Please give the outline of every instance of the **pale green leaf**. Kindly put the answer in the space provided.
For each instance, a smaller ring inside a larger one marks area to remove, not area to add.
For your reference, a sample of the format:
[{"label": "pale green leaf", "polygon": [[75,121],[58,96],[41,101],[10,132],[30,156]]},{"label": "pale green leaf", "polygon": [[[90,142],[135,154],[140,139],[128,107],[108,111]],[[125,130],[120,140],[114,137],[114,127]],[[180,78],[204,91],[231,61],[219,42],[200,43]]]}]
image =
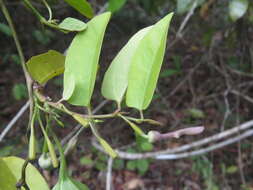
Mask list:
[{"label": "pale green leaf", "polygon": [[143,29],[136,33],[121,50],[114,59],[105,74],[102,85],[102,95],[108,99],[114,100],[119,103],[121,102],[127,88],[128,82],[128,74],[129,68],[131,64],[132,58],[137,48],[140,41],[147,33],[152,27],[152,26]]},{"label": "pale green leaf", "polygon": [[157,82],[163,59],[165,51],[168,30],[173,13],[170,13],[152,27],[152,28],[144,37],[139,44],[138,48],[137,48],[133,57],[133,60],[130,67],[128,88],[127,90],[126,99],[127,106],[136,108],[140,110],[146,109],[150,103],[152,99]]},{"label": "pale green leaf", "polygon": [[93,133],[98,140],[99,142],[107,153],[113,158],[114,158],[118,155],[117,154],[109,144],[101,137],[96,128],[91,122],[90,125],[90,126]]},{"label": "pale green leaf", "polygon": [[231,0],[229,3],[229,14],[232,20],[235,21],[243,16],[246,12],[248,8],[248,0]]},{"label": "pale green leaf", "polygon": [[125,117],[121,116],[121,118],[127,122],[129,124],[136,134],[137,135],[139,135],[143,137],[146,137],[146,135],[138,126],[127,119]]},{"label": "pale green leaf", "polygon": [[48,52],[35,56],[28,60],[28,62],[26,63],[28,71],[33,79],[39,83],[42,84],[46,83],[46,82],[52,78],[61,74],[64,72],[64,66],[65,56],[58,52],[54,50],[49,50]]},{"label": "pale green leaf", "polygon": [[[89,106],[95,82],[98,65],[99,57],[103,39],[105,30],[111,15],[109,12],[97,16],[87,23],[87,29],[84,31],[78,33],[74,38],[67,52],[65,65],[64,80],[64,85],[63,98],[69,102],[70,104],[82,106]],[[73,82],[75,86],[71,94],[68,89],[73,86]]]},{"label": "pale green leaf", "polygon": [[80,20],[74,18],[68,17],[66,18],[57,26],[61,29],[66,32],[75,32],[73,31],[79,32],[85,30],[87,28],[87,24],[83,22]]},{"label": "pale green leaf", "polygon": [[94,16],[94,13],[92,8],[90,4],[85,0],[63,0],[76,10],[80,13],[88,18],[90,18]]},{"label": "pale green leaf", "polygon": [[[16,184],[19,180],[21,176],[21,172],[24,161],[23,159],[16,157],[2,157],[4,158],[0,158],[0,190],[16,190]],[[49,190],[49,188],[45,180],[34,166],[30,164],[29,163],[26,169],[26,181],[30,189],[35,190]]]},{"label": "pale green leaf", "polygon": [[108,9],[108,11],[110,11],[114,13],[115,12],[119,10],[123,7],[127,0],[109,0]]},{"label": "pale green leaf", "polygon": [[85,127],[89,124],[89,120],[85,119],[82,115],[74,113],[72,116],[75,120],[79,122],[83,127]]}]

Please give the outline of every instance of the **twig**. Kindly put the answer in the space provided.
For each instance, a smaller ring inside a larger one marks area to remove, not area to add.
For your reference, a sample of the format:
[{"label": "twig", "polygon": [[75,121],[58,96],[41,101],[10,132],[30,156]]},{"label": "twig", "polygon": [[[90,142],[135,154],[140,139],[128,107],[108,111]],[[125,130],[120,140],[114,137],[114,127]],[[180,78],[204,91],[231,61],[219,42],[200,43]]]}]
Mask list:
[{"label": "twig", "polygon": [[184,158],[194,156],[199,155],[215,150],[223,147],[228,145],[239,141],[248,137],[253,136],[253,129],[252,129],[242,133],[242,134],[232,138],[230,138],[226,140],[208,147],[207,148],[203,148],[195,151],[178,154],[159,155],[155,157],[156,159],[167,160],[171,160]]},{"label": "twig", "polygon": [[[253,119],[249,121],[244,123],[238,126],[233,128],[214,135],[210,137],[206,138],[187,144],[181,146],[176,148],[168,149],[160,151],[143,153],[129,153],[118,150],[116,150],[117,154],[118,154],[119,158],[132,160],[137,159],[150,158],[154,158],[161,155],[176,153],[180,152],[187,151],[190,149],[197,147],[202,146],[209,143],[223,139],[236,133],[239,131],[245,130],[253,126]],[[249,131],[235,138],[240,140],[249,136],[252,135],[253,131],[249,132]],[[92,143],[97,149],[103,152],[104,152],[103,148],[95,141],[93,139]],[[231,140],[228,144],[232,143],[237,141]],[[221,146],[222,147],[226,145],[228,145],[226,144]],[[221,147],[217,144],[219,148]],[[185,157],[184,155],[182,158]],[[178,157],[181,158],[181,157],[182,156]],[[196,154],[195,152],[194,155]]]},{"label": "twig", "polygon": [[20,42],[13,23],[10,15],[9,12],[4,3],[4,0],[0,0],[0,5],[3,13],[9,25],[12,32],[14,41],[21,61],[21,65],[25,76],[26,82],[29,98],[30,105],[29,122],[31,121],[33,110],[33,98],[32,85],[33,81],[30,76],[26,68],[25,63],[25,59],[22,48],[20,44]]},{"label": "twig", "polygon": [[4,138],[14,125],[23,114],[27,109],[28,108],[30,103],[29,102],[28,100],[25,105],[22,106],[22,107],[14,117],[8,124],[4,129],[1,134],[0,137],[0,142],[2,142]]},{"label": "twig", "polygon": [[190,10],[189,11],[181,24],[177,33],[176,36],[177,37],[181,38],[183,29],[184,29],[187,23],[193,14],[197,6],[197,4],[198,0],[195,0],[192,5]]},{"label": "twig", "polygon": [[199,63],[198,63],[191,69],[186,77],[182,80],[181,81],[173,90],[169,95],[168,97],[170,97],[174,95],[183,85],[184,83],[188,81],[188,79],[196,70],[201,64],[202,62],[202,60],[200,60]]},{"label": "twig", "polygon": [[111,177],[112,179],[112,169],[113,159],[111,156],[108,160],[107,164],[107,168],[106,183],[106,190],[111,190],[112,188],[111,187],[112,181]]}]

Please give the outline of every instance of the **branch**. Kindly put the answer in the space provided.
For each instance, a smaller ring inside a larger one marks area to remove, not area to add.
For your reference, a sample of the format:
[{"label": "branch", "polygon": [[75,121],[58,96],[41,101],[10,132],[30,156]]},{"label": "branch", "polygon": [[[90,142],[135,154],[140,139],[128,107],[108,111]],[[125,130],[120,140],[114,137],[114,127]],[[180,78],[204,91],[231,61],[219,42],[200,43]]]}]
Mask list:
[{"label": "branch", "polygon": [[111,157],[108,159],[107,168],[106,183],[106,190],[111,190],[111,186],[112,182],[111,180],[112,176],[112,172],[113,158]]},{"label": "branch", "polygon": [[[171,154],[170,157],[176,159],[185,157],[189,157],[185,155],[193,156],[192,155],[197,155],[205,153],[206,151],[210,151],[227,145],[238,141],[244,138],[251,136],[253,132],[250,130],[236,137],[230,139],[226,141],[216,144],[217,145],[215,148],[209,147],[209,148],[182,154],[173,154],[171,153],[176,153],[190,150],[190,149],[205,145],[212,142],[220,140],[239,132],[243,130],[245,130],[253,126],[253,120],[249,121],[244,123],[238,126],[233,128],[214,135],[210,137],[206,138],[187,144],[181,146],[176,148],[168,149],[160,151],[143,153],[130,153],[117,150],[116,151],[119,157],[119,158],[132,160],[137,159],[151,158],[155,158],[159,156],[167,154]],[[92,143],[96,148],[102,152],[104,152],[103,148],[94,140],[93,139]]]},{"label": "branch", "polygon": [[8,124],[4,129],[0,135],[0,142],[2,142],[4,138],[14,125],[23,114],[27,109],[29,106],[30,102],[28,100],[25,105],[22,106],[22,107],[14,117]]}]

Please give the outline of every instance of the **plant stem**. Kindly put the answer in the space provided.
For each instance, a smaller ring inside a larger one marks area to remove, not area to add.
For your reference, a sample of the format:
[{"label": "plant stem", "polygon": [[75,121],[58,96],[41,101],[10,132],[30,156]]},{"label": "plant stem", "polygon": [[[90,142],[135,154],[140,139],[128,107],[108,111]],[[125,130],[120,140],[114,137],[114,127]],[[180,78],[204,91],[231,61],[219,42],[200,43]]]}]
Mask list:
[{"label": "plant stem", "polygon": [[29,163],[29,159],[26,159],[22,167],[21,179],[19,181],[16,185],[16,188],[19,190],[23,189],[22,188],[22,187],[26,190],[30,190],[26,182],[26,167],[27,167]]},{"label": "plant stem", "polygon": [[22,48],[19,41],[15,28],[8,10],[5,5],[4,2],[4,0],[0,0],[0,3],[1,9],[5,17],[12,32],[13,37],[18,53],[21,60],[21,63],[24,74],[25,75],[26,83],[28,91],[30,106],[29,124],[29,126],[32,118],[33,108],[33,105],[34,107],[33,100],[32,85],[33,81],[30,76],[28,72],[27,71],[25,64],[25,60]]}]

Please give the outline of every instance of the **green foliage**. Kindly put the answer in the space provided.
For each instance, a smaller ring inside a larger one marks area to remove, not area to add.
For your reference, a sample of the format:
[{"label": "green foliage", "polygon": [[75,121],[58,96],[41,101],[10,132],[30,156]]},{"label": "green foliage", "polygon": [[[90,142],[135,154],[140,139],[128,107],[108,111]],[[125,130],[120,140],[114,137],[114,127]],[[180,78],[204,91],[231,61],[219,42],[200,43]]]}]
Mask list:
[{"label": "green foliage", "polygon": [[52,31],[48,30],[42,30],[44,31],[38,30],[34,30],[32,33],[33,37],[35,38],[37,42],[41,43],[43,45],[48,45],[54,37],[55,35]]},{"label": "green foliage", "polygon": [[173,61],[173,64],[174,68],[166,69],[160,74],[161,79],[162,78],[165,78],[180,74],[182,73],[181,62],[181,58],[180,56],[176,56],[176,55],[172,57]]},{"label": "green foliage", "polygon": [[59,141],[55,138],[58,149],[60,153],[60,158],[61,162],[60,166],[58,182],[56,184],[53,188],[52,190],[89,190],[89,189],[86,185],[79,182],[73,179],[69,176],[68,171],[66,167],[66,159],[65,161],[64,153]]},{"label": "green foliage", "polygon": [[88,18],[89,18],[93,17],[94,13],[93,14],[93,10],[90,4],[85,0],[63,0],[76,10],[80,13]]},{"label": "green foliage", "polygon": [[211,162],[205,157],[195,157],[191,159],[195,160],[194,161],[192,168],[193,171],[199,173],[200,177],[201,175],[203,179],[204,179],[206,187],[205,189],[210,190],[218,190],[219,188],[216,184],[214,179],[213,172],[213,166]]},{"label": "green foliage", "polygon": [[103,39],[105,30],[111,15],[110,13],[105,13],[95,17],[87,23],[88,27],[85,31],[78,33],[73,40],[68,50],[66,57],[64,77],[64,84],[63,99],[67,100],[70,104],[82,106],[89,106],[91,97],[93,90],[95,82],[98,65],[99,57]]},{"label": "green foliage", "polygon": [[58,26],[59,28],[63,30],[63,32],[67,33],[70,32],[79,32],[85,30],[87,28],[87,24],[77,19],[69,17],[65,18]]},{"label": "green foliage", "polygon": [[128,78],[129,82],[126,97],[126,102],[129,107],[133,107],[142,110],[146,109],[150,103],[155,89],[164,55],[166,45],[167,33],[171,19],[173,15],[172,13],[166,16],[153,26],[153,27],[141,41],[132,59],[132,63],[130,69]]},{"label": "green foliage", "polygon": [[22,83],[18,83],[17,85],[16,83],[12,89],[12,93],[14,97],[16,100],[20,100],[24,99],[28,97],[26,85]]},{"label": "green foliage", "polygon": [[1,32],[7,36],[12,37],[12,32],[9,26],[3,23],[0,23],[0,32]]},{"label": "green foliage", "polygon": [[118,11],[124,6],[127,1],[128,0],[109,0],[108,5],[108,11],[111,11],[113,13]]},{"label": "green foliage", "polygon": [[54,50],[49,50],[48,52],[35,56],[34,56],[28,60],[27,64],[26,62],[27,68],[28,70],[33,79],[39,83],[42,84],[46,83],[46,82],[54,77],[59,75],[63,73],[64,69],[64,66],[65,56],[64,56],[60,53]]},{"label": "green foliage", "polygon": [[102,93],[105,98],[112,100],[115,100],[119,105],[122,100],[128,85],[128,77],[129,69],[132,63],[132,58],[136,52],[136,50],[139,44],[142,39],[152,27],[148,27],[143,29],[136,33],[120,51],[117,55],[113,60],[106,72],[103,80],[102,89]]},{"label": "green foliage", "polygon": [[[3,190],[16,190],[16,184],[20,178],[21,176],[21,172],[24,161],[23,159],[16,157],[2,157],[4,158],[0,158],[0,189]],[[30,164],[28,164],[26,171],[26,182],[31,190],[49,190],[49,188],[46,182],[39,172],[35,167]]]},{"label": "green foliage", "polygon": [[235,21],[242,17],[246,12],[248,8],[249,3],[248,0],[231,0],[229,3],[229,11],[230,19],[231,17],[232,21]]}]

